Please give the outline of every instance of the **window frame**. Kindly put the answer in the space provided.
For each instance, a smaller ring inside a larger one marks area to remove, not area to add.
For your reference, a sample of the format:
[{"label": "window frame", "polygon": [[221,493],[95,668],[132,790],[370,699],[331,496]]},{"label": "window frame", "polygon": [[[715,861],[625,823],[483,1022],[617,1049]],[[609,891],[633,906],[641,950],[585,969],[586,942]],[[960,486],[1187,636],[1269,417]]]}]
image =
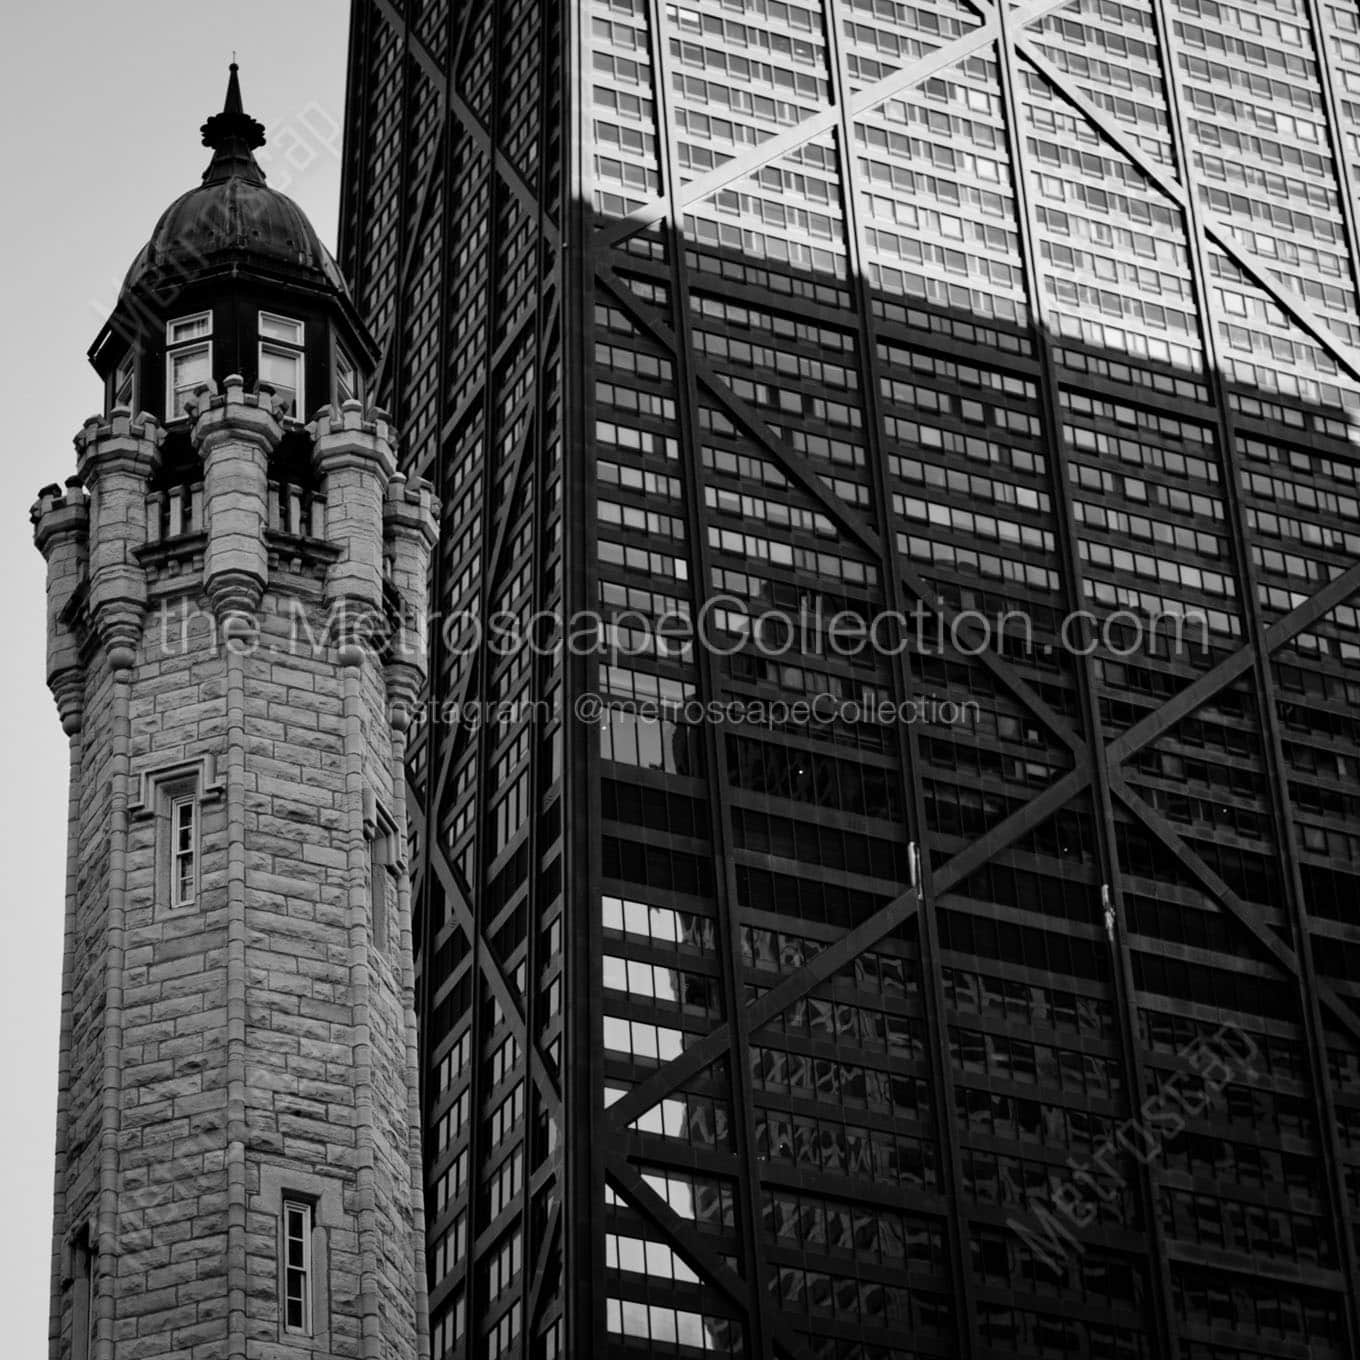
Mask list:
[{"label": "window frame", "polygon": [[[168,349],[213,337],[213,314],[210,308],[205,310],[167,321],[166,326],[166,343]],[[186,335],[176,334],[179,328],[186,327],[198,322],[206,322],[206,329],[193,331]]]},{"label": "window frame", "polygon": [[[306,327],[305,322],[260,308],[257,314],[257,390],[261,383],[268,383],[276,393],[280,390],[264,376],[264,364],[266,353],[275,357],[292,359],[296,367],[296,384],[293,389],[293,408],[289,417],[301,420],[305,418],[306,354]],[[266,325],[271,322],[295,329],[296,340],[287,339],[266,333]]]},{"label": "window frame", "polygon": [[[137,352],[135,348],[129,348],[115,365],[111,380],[110,409],[123,405],[133,412],[137,410],[138,386],[138,373]],[[128,393],[127,402],[120,402],[119,397],[125,385]]]},{"label": "window frame", "polygon": [[[128,811],[136,823],[149,823],[153,840],[155,913],[178,914],[197,907],[202,901],[205,807],[223,798],[224,786],[217,776],[216,762],[210,754],[142,771],[138,778],[138,792]],[[176,839],[177,809],[186,803],[192,805],[192,845],[193,861],[192,896],[179,894],[176,870]]]},{"label": "window frame", "polygon": [[197,353],[205,356],[207,361],[207,381],[212,378],[214,318],[211,310],[205,310],[167,321],[165,329],[165,405],[167,421],[189,418],[187,411],[177,409],[177,395],[183,388],[175,382],[176,363]]},{"label": "window frame", "polygon": [[[169,860],[169,904],[172,909],[191,907],[197,903],[200,874],[200,807],[196,789],[180,793],[169,792],[168,856]],[[181,834],[187,830],[189,842],[187,846],[181,843]],[[186,862],[188,870],[186,890],[186,878],[181,867]]]},{"label": "window frame", "polygon": [[[301,350],[305,345],[305,323],[285,315],[260,308],[258,312],[257,322],[260,339]],[[267,322],[293,328],[295,338],[267,333],[265,327]]]},{"label": "window frame", "polygon": [[395,820],[371,790],[365,790],[364,828],[369,844],[369,903],[372,946],[375,952],[387,954],[400,927],[399,902],[393,902],[389,908],[389,884],[396,896],[400,891],[400,879],[404,869],[401,838]]},{"label": "window frame", "polygon": [[[315,1266],[314,1237],[316,1218],[314,1201],[298,1194],[285,1194],[281,1204],[280,1227],[281,1232],[280,1269],[280,1307],[284,1335],[312,1337],[314,1333]],[[298,1275],[300,1288],[297,1297],[299,1319],[295,1324],[291,1319],[292,1296],[290,1289],[292,1275]],[[292,1264],[290,1248],[297,1243],[301,1259],[297,1265]],[[300,1223],[301,1233],[294,1234],[292,1221],[295,1216]]]},{"label": "window frame", "polygon": [[189,413],[179,405],[179,395],[182,391],[191,396],[200,384],[196,382],[191,390],[187,383],[181,384],[176,382],[176,366],[179,361],[201,355],[206,358],[209,378],[212,370],[212,340],[187,344],[166,352],[166,398],[167,420],[189,419]]},{"label": "window frame", "polygon": [[[333,347],[333,400],[337,407],[350,400],[362,400],[359,371],[348,351],[337,341]],[[352,377],[350,394],[346,395],[342,392],[342,375],[346,369]]]},{"label": "window frame", "polygon": [[95,1281],[98,1252],[92,1227],[89,1223],[81,1223],[70,1238],[70,1275],[72,1291],[72,1311],[71,1360],[91,1360],[94,1355],[97,1323]]}]

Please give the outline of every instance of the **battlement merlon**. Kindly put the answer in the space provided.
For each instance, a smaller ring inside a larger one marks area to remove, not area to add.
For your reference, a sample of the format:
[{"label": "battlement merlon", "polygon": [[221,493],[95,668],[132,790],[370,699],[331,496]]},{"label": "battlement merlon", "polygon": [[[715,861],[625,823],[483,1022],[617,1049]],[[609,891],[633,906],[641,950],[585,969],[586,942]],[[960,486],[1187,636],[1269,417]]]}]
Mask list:
[{"label": "battlement merlon", "polygon": [[212,383],[201,386],[185,405],[192,421],[191,440],[204,465],[203,517],[206,540],[204,555],[204,589],[217,617],[255,611],[263,595],[269,576],[266,531],[268,524],[269,458],[283,437],[272,392],[246,393],[243,377],[229,374],[218,391]]},{"label": "battlement merlon", "polygon": [[383,597],[384,509],[388,484],[396,470],[396,434],[386,413],[377,408],[364,409],[359,401],[347,401],[341,407],[322,406],[307,429],[313,440],[312,457],[314,469],[323,482],[327,511],[326,537],[341,553],[326,573],[326,597],[329,605],[342,604],[357,615],[381,610]]},{"label": "battlement merlon", "polygon": [[165,430],[155,418],[143,412],[135,416],[125,408],[115,408],[107,417],[90,417],[75,438],[78,478],[90,494],[88,544],[89,582],[89,612],[96,631],[106,649],[110,665],[116,670],[131,667],[141,636],[147,598],[146,574],[137,554],[147,539],[145,501],[149,483],[159,467]]},{"label": "battlement merlon", "polygon": [[398,472],[388,483],[384,508],[384,533],[388,580],[401,601],[400,625],[387,659],[386,678],[394,725],[404,726],[404,718],[413,711],[427,673],[428,622],[427,583],[431,551],[437,542],[440,505],[429,484],[423,477],[410,480]]},{"label": "battlement merlon", "polygon": [[72,600],[88,573],[90,499],[76,477],[69,479],[64,490],[54,484],[43,488],[30,511],[35,543],[47,563],[47,681],[56,701],[63,728],[69,736],[81,730],[83,718],[84,670],[81,658],[81,637],[75,622],[66,616]]}]

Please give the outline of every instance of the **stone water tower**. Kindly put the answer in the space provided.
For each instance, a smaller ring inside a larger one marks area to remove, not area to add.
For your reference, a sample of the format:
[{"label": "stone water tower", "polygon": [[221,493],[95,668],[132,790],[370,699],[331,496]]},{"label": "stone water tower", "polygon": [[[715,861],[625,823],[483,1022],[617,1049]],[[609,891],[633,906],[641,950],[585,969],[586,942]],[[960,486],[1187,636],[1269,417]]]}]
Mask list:
[{"label": "stone water tower", "polygon": [[90,354],[105,385],[105,408],[76,435],[76,475],[42,492],[31,517],[48,569],[48,678],[72,746],[50,1354],[56,1360],[337,1356],[413,1360],[427,1351],[411,918],[403,771],[406,729],[422,679],[426,574],[438,509],[427,486],[397,475],[394,430],[363,398],[374,351],[336,266],[296,204],[268,187],[253,154],[264,129],[244,113],[234,64],[224,109],[202,128],[213,156],[201,182],[164,211]]}]

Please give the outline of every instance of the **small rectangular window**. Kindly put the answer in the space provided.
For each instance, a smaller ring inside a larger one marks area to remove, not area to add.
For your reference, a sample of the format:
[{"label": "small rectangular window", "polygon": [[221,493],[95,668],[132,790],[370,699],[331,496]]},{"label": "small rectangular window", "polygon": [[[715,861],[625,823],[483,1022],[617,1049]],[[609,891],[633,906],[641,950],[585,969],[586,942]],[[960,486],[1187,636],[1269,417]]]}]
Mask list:
[{"label": "small rectangular window", "polygon": [[175,799],[171,806],[171,822],[172,852],[171,857],[172,905],[177,907],[191,905],[196,898],[198,873],[197,852],[197,804],[193,797]]},{"label": "small rectangular window", "polygon": [[96,1254],[88,1227],[82,1227],[72,1244],[73,1316],[71,1360],[92,1360],[94,1353],[96,1311],[94,1293]]},{"label": "small rectangular window", "polygon": [[300,321],[261,311],[258,315],[259,332],[258,381],[272,387],[276,395],[287,403],[283,414],[300,418],[305,414],[304,384],[304,326]]},{"label": "small rectangular window", "polygon": [[301,354],[272,345],[262,343],[260,347],[259,380],[272,386],[276,395],[286,400],[288,404],[283,414],[297,416],[300,410],[299,401],[301,386]]},{"label": "small rectangular window", "polygon": [[262,338],[281,341],[293,346],[301,347],[303,343],[304,328],[301,322],[265,312],[260,312],[259,317],[260,334]]},{"label": "small rectangular window", "polygon": [[167,395],[168,415],[172,419],[185,414],[187,401],[199,387],[211,381],[211,343],[205,343],[170,352],[168,357],[169,391]]},{"label": "small rectangular window", "polygon": [[391,920],[390,903],[395,897],[397,876],[399,872],[396,830],[391,820],[382,808],[375,809],[374,823],[370,843],[370,895],[373,947],[383,952],[388,948]]},{"label": "small rectangular window", "polygon": [[387,850],[386,837],[375,836],[370,845],[370,881],[373,943],[376,949],[385,950],[387,942],[387,901],[388,867],[386,862]]},{"label": "small rectangular window", "polygon": [[212,335],[212,312],[203,312],[192,316],[167,322],[166,343],[171,346]]},{"label": "small rectangular window", "polygon": [[345,351],[337,347],[335,353],[336,404],[357,399],[359,394],[357,370],[353,362]]},{"label": "small rectangular window", "polygon": [[134,409],[136,400],[135,381],[136,366],[134,353],[130,350],[118,364],[114,372],[112,406]]},{"label": "small rectangular window", "polygon": [[283,1203],[283,1299],[285,1332],[310,1336],[312,1309],[312,1204],[290,1198]]}]

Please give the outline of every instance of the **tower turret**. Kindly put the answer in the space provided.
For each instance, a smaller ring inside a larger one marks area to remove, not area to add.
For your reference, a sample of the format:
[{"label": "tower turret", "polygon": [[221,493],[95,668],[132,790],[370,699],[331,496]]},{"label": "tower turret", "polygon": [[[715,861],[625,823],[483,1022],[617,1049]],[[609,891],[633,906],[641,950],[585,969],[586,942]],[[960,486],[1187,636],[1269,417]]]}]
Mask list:
[{"label": "tower turret", "polygon": [[234,64],[224,110],[203,126],[213,156],[202,183],[163,213],[90,357],[106,382],[106,409],[78,432],[76,477],[42,492],[32,511],[36,543],[48,562],[48,676],[72,750],[51,1343],[52,1360],[338,1356],[413,1360],[427,1351],[410,894],[405,851],[404,735],[424,673],[424,589],[438,509],[427,484],[396,477],[396,436],[386,416],[361,401],[372,349],[335,265],[296,206],[268,188],[253,154],[264,134],[244,111]]}]

